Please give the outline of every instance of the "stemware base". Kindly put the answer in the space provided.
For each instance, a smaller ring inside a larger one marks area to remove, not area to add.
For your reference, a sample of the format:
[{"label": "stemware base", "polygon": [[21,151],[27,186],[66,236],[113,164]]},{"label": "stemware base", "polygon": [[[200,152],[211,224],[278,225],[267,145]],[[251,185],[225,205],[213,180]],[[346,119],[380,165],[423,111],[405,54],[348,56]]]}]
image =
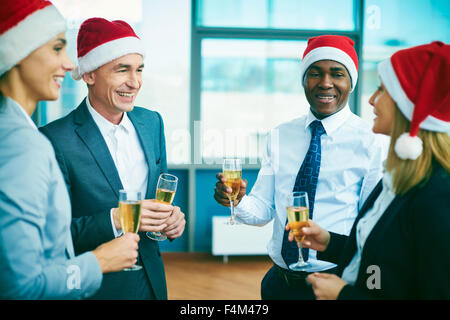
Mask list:
[{"label": "stemware base", "polygon": [[141,270],[142,268],[142,266],[138,265],[133,265],[132,267],[123,269],[123,271],[134,271]]},{"label": "stemware base", "polygon": [[319,260],[311,259],[310,259],[306,262],[301,263],[297,262],[290,265],[289,264],[289,269],[293,271],[300,271],[312,273],[313,272],[319,272],[327,270],[336,266],[338,265],[328,262]]},{"label": "stemware base", "polygon": [[224,224],[229,225],[240,225],[241,223],[233,219],[230,219],[226,221],[225,220]]},{"label": "stemware base", "polygon": [[159,232],[146,232],[147,237],[153,240],[159,241],[163,241],[167,239],[167,237],[166,235]]}]

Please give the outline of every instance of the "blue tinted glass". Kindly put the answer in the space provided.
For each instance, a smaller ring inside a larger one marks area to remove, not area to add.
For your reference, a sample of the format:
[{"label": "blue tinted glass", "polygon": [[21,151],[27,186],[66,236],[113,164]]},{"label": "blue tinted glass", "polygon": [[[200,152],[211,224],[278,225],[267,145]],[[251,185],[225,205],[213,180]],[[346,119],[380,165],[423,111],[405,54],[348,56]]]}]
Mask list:
[{"label": "blue tinted glass", "polygon": [[405,1],[401,0],[367,0],[365,3],[365,13],[364,44],[368,46],[407,47],[426,43],[436,40],[440,40],[444,42],[450,42],[450,2],[447,0],[434,0],[430,1],[416,0]]},{"label": "blue tinted glass", "polygon": [[360,81],[362,85],[361,106],[361,116],[369,121],[374,117],[372,108],[368,102],[371,95],[379,84],[377,68],[379,62],[390,57],[394,53],[401,49],[430,42],[436,39],[450,44],[450,0],[411,0],[407,1],[401,0],[366,0],[364,9],[363,48],[362,76]]},{"label": "blue tinted glass", "polygon": [[354,15],[354,5],[352,0],[323,0],[319,1],[297,0],[229,0],[225,1],[219,0],[199,0],[197,3],[197,25],[201,26],[220,27],[225,27],[291,29],[334,30],[355,30]]},{"label": "blue tinted glass", "polygon": [[[299,64],[304,47],[304,42],[297,42],[298,51],[292,54],[292,45],[286,44],[295,42],[272,41],[250,40],[220,40],[208,39],[203,41],[202,68],[202,91],[209,91],[263,92],[268,93],[278,92],[295,93],[299,93]],[[284,54],[280,51],[287,50]]]},{"label": "blue tinted glass", "polygon": [[306,47],[306,41],[293,41],[234,39],[203,39],[202,44],[201,85],[202,152],[202,156],[206,159],[221,158],[226,155],[253,159],[260,156],[265,147],[265,133],[277,125],[306,113],[309,109],[300,80],[300,59]]}]

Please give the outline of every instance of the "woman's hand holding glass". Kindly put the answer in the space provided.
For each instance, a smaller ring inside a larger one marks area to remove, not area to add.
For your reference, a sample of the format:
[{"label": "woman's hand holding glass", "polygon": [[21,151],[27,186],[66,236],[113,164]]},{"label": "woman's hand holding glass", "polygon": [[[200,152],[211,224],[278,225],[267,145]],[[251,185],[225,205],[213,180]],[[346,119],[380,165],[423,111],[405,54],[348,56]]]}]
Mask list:
[{"label": "woman's hand holding glass", "polygon": [[[321,227],[312,220],[310,218],[308,221],[309,226],[304,226],[301,230],[305,237],[304,238],[302,244],[302,248],[308,248],[322,252],[326,250],[330,240],[330,233],[326,230]],[[291,231],[289,234],[289,241],[295,241],[294,235]],[[286,225],[286,230],[290,230],[289,224]]]},{"label": "woman's hand holding glass", "polygon": [[[141,192],[132,190],[119,190],[119,218],[121,226],[122,231],[126,234],[124,237],[128,237],[126,233],[132,233],[136,234],[139,230],[141,213],[141,203],[142,199]],[[133,271],[142,269],[142,266],[135,264],[129,268],[125,268],[124,271]],[[137,262],[137,256],[136,259]]]}]

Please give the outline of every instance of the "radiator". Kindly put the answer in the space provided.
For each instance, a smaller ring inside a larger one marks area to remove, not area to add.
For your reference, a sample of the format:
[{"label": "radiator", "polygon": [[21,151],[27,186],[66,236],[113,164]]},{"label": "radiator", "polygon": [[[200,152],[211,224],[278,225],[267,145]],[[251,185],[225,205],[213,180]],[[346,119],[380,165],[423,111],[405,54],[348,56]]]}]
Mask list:
[{"label": "radiator", "polygon": [[212,221],[212,255],[223,255],[225,263],[227,255],[267,255],[267,245],[272,235],[273,227],[273,221],[263,226],[254,226],[242,224],[236,225],[228,225],[224,223],[231,218],[228,216],[213,216]]}]

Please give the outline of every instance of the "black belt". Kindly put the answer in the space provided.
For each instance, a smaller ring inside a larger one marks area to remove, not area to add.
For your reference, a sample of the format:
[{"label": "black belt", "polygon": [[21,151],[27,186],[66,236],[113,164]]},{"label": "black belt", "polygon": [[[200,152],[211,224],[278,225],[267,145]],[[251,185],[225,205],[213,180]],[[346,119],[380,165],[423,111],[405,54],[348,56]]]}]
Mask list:
[{"label": "black belt", "polygon": [[299,271],[293,271],[285,269],[280,267],[276,264],[274,264],[274,266],[275,270],[280,277],[286,282],[288,286],[293,287],[304,287],[308,285],[310,284],[306,282],[306,277],[311,273]]}]

